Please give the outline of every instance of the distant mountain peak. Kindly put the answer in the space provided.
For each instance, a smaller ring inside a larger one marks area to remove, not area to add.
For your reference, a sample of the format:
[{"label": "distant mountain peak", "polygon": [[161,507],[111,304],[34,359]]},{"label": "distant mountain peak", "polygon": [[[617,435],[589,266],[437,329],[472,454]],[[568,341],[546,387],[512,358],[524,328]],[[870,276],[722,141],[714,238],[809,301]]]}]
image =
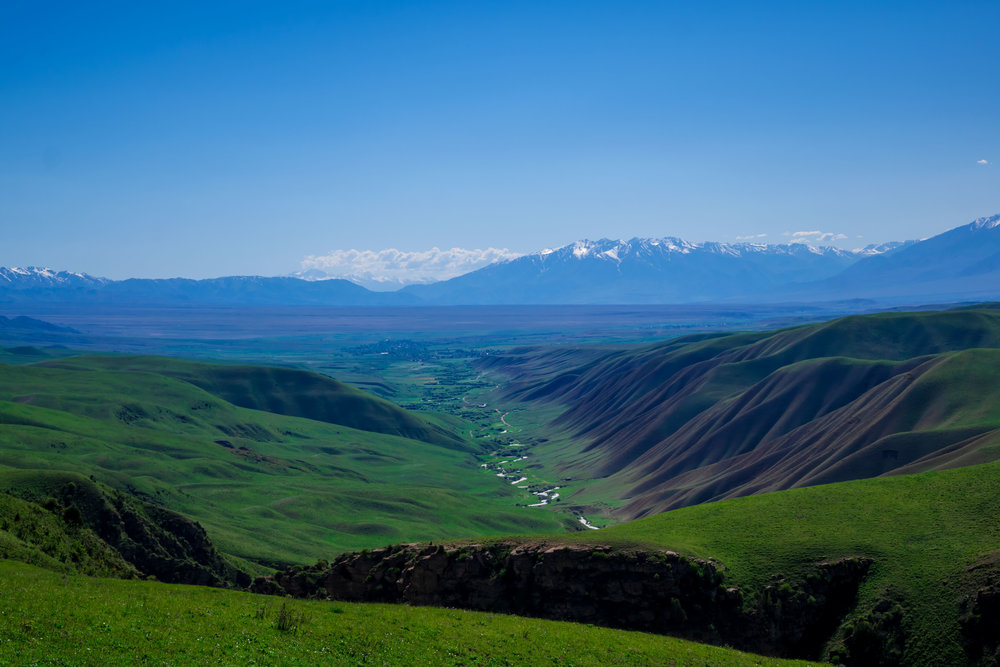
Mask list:
[{"label": "distant mountain peak", "polygon": [[573,258],[580,260],[608,260],[620,263],[626,259],[670,255],[687,255],[699,253],[736,257],[765,254],[786,255],[809,254],[848,257],[858,257],[867,256],[895,248],[897,244],[884,244],[880,246],[869,246],[863,250],[846,250],[830,246],[818,246],[797,242],[786,244],[770,244],[758,242],[691,242],[680,238],[667,236],[659,238],[634,237],[628,240],[604,238],[596,241],[582,239],[560,247],[543,249],[527,256],[542,259],[560,257],[566,259]]},{"label": "distant mountain peak", "polygon": [[0,304],[27,303],[60,303],[134,305],[216,305],[388,305],[410,302],[410,296],[391,294],[377,294],[343,279],[311,281],[288,277],[234,276],[206,279],[189,279],[185,278],[112,280],[89,275],[36,267],[0,267]]},{"label": "distant mountain peak", "polygon": [[862,248],[857,248],[851,251],[860,257],[867,257],[887,254],[895,251],[899,249],[916,243],[918,241],[912,240],[907,241],[895,241],[877,244],[870,244]]},{"label": "distant mountain peak", "polygon": [[988,217],[982,217],[975,220],[968,226],[972,229],[994,229],[1000,227],[1000,214],[996,214]]},{"label": "distant mountain peak", "polygon": [[37,285],[42,284],[57,285],[71,283],[79,283],[102,284],[109,282],[107,279],[95,277],[85,273],[76,272],[60,271],[46,267],[26,266],[28,267],[0,267],[0,282]]}]

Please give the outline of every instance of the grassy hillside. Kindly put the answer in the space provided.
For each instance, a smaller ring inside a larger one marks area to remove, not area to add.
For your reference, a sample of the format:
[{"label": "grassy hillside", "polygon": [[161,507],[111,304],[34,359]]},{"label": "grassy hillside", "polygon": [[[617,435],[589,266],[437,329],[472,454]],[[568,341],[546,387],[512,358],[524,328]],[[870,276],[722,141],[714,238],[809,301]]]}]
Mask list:
[{"label": "grassy hillside", "polygon": [[[511,498],[514,490],[478,473],[478,463],[471,453],[455,449],[452,440],[438,444],[239,407],[189,382],[153,371],[154,360],[138,360],[142,370],[127,370],[127,359],[106,363],[92,359],[58,361],[58,367],[0,365],[0,474],[7,470],[73,471],[198,520],[223,552],[265,562],[302,562],[337,551],[399,541],[518,531],[552,530],[561,527],[556,517],[515,511]],[[176,371],[178,364],[165,359],[167,371]],[[199,373],[211,368],[200,364]]]},{"label": "grassy hillside", "polygon": [[[963,468],[802,488],[687,507],[592,533],[563,536],[562,541],[666,548],[690,555],[716,559],[726,567],[726,585],[740,585],[750,602],[767,586],[781,584],[772,577],[778,573],[794,580],[817,562],[852,556],[871,557],[875,562],[860,592],[858,607],[839,632],[833,650],[853,633],[882,621],[886,644],[901,636],[904,665],[968,665],[977,655],[966,655],[961,620],[977,590],[1000,581],[1000,462]],[[894,625],[880,615],[880,608],[900,606],[903,619]]]},{"label": "grassy hillside", "polygon": [[11,364],[23,364],[43,361],[75,354],[67,348],[58,346],[38,347],[31,345],[20,345],[22,346],[4,347],[0,347],[0,363]]},{"label": "grassy hillside", "polygon": [[92,532],[84,529],[78,521],[67,521],[62,512],[47,510],[38,504],[6,493],[0,493],[0,557],[34,565],[58,572],[110,577],[131,578],[138,574],[134,567],[123,559],[121,555]]},{"label": "grassy hillside", "polygon": [[306,418],[373,432],[394,435],[462,449],[465,444],[455,434],[421,417],[405,411],[392,403],[325,376],[301,370],[275,367],[209,364],[162,357],[134,356],[82,356],[45,363],[44,367],[77,370],[145,372],[183,380],[237,406],[279,414]]},{"label": "grassy hillside", "polygon": [[146,582],[67,577],[11,561],[0,561],[0,618],[0,662],[16,661],[22,664],[129,664],[148,663],[245,665],[249,664],[514,665],[520,664],[730,666],[809,664],[804,662],[776,660],[660,636],[509,616],[429,608],[284,600],[230,591]]},{"label": "grassy hillside", "polygon": [[35,563],[61,571],[100,575],[153,577],[166,582],[245,588],[262,569],[242,561],[236,563],[219,552],[199,524],[160,505],[142,502],[129,494],[117,491],[74,472],[37,471],[0,469],[0,520],[0,556]]},{"label": "grassy hillside", "polygon": [[1000,458],[1000,393],[994,380],[1000,373],[1000,311],[987,309],[865,315],[768,332],[682,338],[646,347],[614,351],[594,359],[593,350],[580,351],[576,365],[567,350],[528,350],[489,360],[490,368],[514,378],[505,395],[530,409],[539,402],[563,406],[562,414],[545,428],[551,442],[532,451],[533,460],[551,479],[572,478],[585,485],[568,499],[580,505],[609,503],[619,518],[635,518],[686,505],[806,485],[980,463]]}]

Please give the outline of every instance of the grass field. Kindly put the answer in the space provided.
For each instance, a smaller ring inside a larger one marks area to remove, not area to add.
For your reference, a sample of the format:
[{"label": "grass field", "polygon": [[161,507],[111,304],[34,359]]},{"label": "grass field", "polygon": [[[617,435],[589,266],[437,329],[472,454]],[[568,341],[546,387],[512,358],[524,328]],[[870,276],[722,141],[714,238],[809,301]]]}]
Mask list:
[{"label": "grass field", "polygon": [[208,588],[67,576],[9,561],[0,561],[0,664],[106,664],[345,665],[653,665],[698,666],[805,665],[813,663],[772,659],[660,636],[533,619],[435,608],[297,601]]},{"label": "grass field", "polygon": [[903,665],[966,665],[959,624],[962,602],[987,581],[1000,575],[1000,462],[957,469],[809,487],[694,506],[607,528],[601,532],[553,537],[562,541],[672,549],[680,553],[719,560],[726,568],[726,583],[740,586],[751,602],[778,572],[788,577],[800,576],[816,562],[851,556],[866,556],[875,562],[859,593],[859,604],[853,619],[864,617],[883,599],[899,600],[904,612],[904,626],[907,636]]},{"label": "grass field", "polygon": [[[434,443],[239,407],[187,381],[154,372],[148,359],[138,368],[95,369],[95,360],[60,360],[58,368],[0,365],[0,478],[5,470],[74,471],[201,521],[221,550],[241,557],[268,562],[305,562],[340,551],[402,541],[512,532],[558,530],[563,524],[552,513],[529,513],[514,507],[519,491],[482,475],[474,446],[453,435]],[[392,406],[390,416],[406,418],[396,423],[426,425],[428,430],[446,431],[446,424],[419,419]],[[350,398],[355,401],[359,392],[350,389]],[[163,361],[174,372],[176,362]]]}]

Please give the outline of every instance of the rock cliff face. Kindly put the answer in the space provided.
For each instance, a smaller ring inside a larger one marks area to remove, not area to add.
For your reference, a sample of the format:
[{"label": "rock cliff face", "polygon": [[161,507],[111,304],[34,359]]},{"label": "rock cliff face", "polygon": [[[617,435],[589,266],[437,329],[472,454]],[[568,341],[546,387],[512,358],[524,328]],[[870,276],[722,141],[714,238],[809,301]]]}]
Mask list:
[{"label": "rock cliff face", "polygon": [[333,563],[287,570],[272,577],[256,579],[251,591],[300,597],[445,606],[565,620],[675,635],[712,643],[723,643],[764,653],[816,658],[852,604],[871,561],[856,558],[817,565],[816,571],[801,582],[778,581],[766,588],[760,600],[748,608],[739,589],[725,586],[722,567],[713,562],[683,557],[673,552],[616,549],[606,546],[503,542],[486,545],[403,545],[341,555]]},{"label": "rock cliff face", "polygon": [[970,665],[1000,665],[1000,578],[999,573],[994,573],[994,581],[974,593],[966,602],[961,624],[967,657]]}]

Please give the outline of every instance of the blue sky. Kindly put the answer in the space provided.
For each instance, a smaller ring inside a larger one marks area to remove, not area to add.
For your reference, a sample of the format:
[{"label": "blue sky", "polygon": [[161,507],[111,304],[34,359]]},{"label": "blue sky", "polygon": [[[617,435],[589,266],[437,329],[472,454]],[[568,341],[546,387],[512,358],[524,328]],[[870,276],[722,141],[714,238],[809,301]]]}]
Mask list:
[{"label": "blue sky", "polygon": [[695,241],[753,237],[778,244],[799,230],[842,234],[844,246],[928,236],[1000,210],[1000,52],[996,45],[1000,2],[392,2],[84,3],[5,0],[0,9],[0,266],[42,265],[118,278],[290,273],[308,257],[346,249],[506,248],[522,253],[586,238],[672,235]]}]

